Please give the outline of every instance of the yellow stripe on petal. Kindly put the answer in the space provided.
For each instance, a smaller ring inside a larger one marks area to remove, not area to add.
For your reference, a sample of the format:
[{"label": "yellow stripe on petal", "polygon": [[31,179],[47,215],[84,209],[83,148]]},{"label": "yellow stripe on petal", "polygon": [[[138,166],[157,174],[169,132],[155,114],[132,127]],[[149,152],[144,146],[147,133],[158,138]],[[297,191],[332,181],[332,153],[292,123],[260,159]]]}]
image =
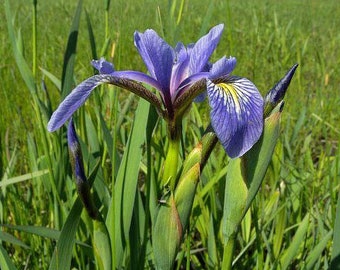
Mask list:
[{"label": "yellow stripe on petal", "polygon": [[251,148],[261,135],[263,126],[263,99],[256,87],[252,82],[244,78],[236,77],[229,77],[222,82],[215,84],[209,80],[207,82],[207,92],[211,109],[210,113],[211,123],[218,137],[226,151],[230,157],[238,157],[242,155]]},{"label": "yellow stripe on petal", "polygon": [[[231,96],[234,102],[236,113],[239,115],[241,112],[241,108],[237,92],[233,85],[225,83],[221,83],[216,85],[220,87],[225,91],[225,94]],[[225,104],[223,105],[226,105],[226,101],[225,99]]]}]

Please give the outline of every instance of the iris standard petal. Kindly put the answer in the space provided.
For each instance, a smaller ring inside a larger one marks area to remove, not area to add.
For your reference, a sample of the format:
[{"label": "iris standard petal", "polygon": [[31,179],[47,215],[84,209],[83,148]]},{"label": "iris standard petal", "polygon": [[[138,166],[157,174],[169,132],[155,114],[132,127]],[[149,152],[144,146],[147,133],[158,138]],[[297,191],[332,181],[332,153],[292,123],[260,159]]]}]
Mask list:
[{"label": "iris standard petal", "polygon": [[208,34],[199,39],[192,49],[190,53],[190,58],[189,69],[191,74],[195,74],[195,73],[203,71],[203,70],[207,63],[211,55],[215,49],[220,39],[224,26],[223,24],[219,24],[211,29]]},{"label": "iris standard petal", "polygon": [[47,127],[48,131],[52,132],[61,127],[71,116],[81,105],[83,105],[86,100],[91,93],[94,88],[101,84],[106,83],[112,82],[112,76],[108,75],[96,75],[84,81],[75,88],[62,102],[57,109],[52,115]]},{"label": "iris standard petal", "polygon": [[91,62],[92,66],[98,70],[100,74],[112,74],[114,72],[114,68],[113,64],[107,61],[106,61],[103,57],[98,60],[92,60]]},{"label": "iris standard petal", "polygon": [[259,138],[261,136],[263,128],[263,99],[256,87],[252,82],[244,78],[234,77],[230,77],[225,82],[217,84],[212,83],[210,80],[207,80],[207,91],[209,99],[209,103],[211,108],[211,123],[218,137],[229,156],[233,158],[241,156],[251,148]]},{"label": "iris standard petal", "polygon": [[209,79],[213,79],[229,75],[234,69],[236,65],[236,58],[234,57],[227,58],[224,56],[213,64],[210,70],[210,74]]},{"label": "iris standard petal", "polygon": [[[161,38],[157,34],[154,30],[149,29],[143,33],[135,32],[134,38],[135,44],[152,77],[156,79],[162,87],[162,91],[164,92],[169,90],[170,81],[172,68],[174,61],[175,54],[173,48],[169,45]],[[171,93],[164,93],[165,95],[169,95]]]},{"label": "iris standard petal", "polygon": [[173,101],[174,99],[179,86],[184,79],[188,77],[189,56],[185,47],[182,43],[178,43],[175,48],[176,54],[176,59],[172,69],[171,79],[170,86],[170,92],[172,99]]}]

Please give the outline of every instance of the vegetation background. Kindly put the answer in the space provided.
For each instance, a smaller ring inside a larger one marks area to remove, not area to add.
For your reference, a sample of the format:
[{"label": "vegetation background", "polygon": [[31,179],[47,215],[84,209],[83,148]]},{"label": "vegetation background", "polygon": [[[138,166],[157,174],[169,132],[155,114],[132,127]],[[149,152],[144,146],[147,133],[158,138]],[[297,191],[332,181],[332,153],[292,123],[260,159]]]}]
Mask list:
[{"label": "vegetation background", "polygon": [[[271,270],[283,256],[291,257],[287,266],[293,269],[319,269],[328,267],[331,259],[333,233],[340,178],[340,151],[338,146],[340,134],[340,88],[340,6],[336,0],[288,0],[284,1],[248,0],[177,1],[113,1],[106,14],[104,1],[83,0],[83,9],[87,10],[88,18],[83,11],[80,23],[74,70],[74,78],[77,83],[94,74],[90,64],[94,54],[86,20],[90,19],[96,44],[96,55],[112,60],[118,70],[136,69],[145,71],[145,67],[132,43],[134,30],[143,31],[148,28],[154,29],[173,46],[178,40],[186,44],[195,41],[211,27],[220,23],[225,23],[225,30],[214,57],[234,55],[238,62],[234,74],[246,77],[252,80],[263,94],[273,86],[293,64],[300,63],[287,95],[282,120],[282,133],[268,174],[254,204],[252,222],[245,220],[237,249],[236,265],[253,268],[261,266]],[[37,113],[40,109],[23,79],[13,55],[13,49],[8,32],[4,7],[0,9],[0,85],[0,184],[0,224],[9,224],[14,227],[3,226],[0,236],[4,248],[18,269],[45,269],[49,265],[56,239],[50,232],[44,237],[31,228],[52,228],[60,231],[69,211],[75,190],[68,167],[59,177],[64,177],[63,182],[56,182],[56,190],[45,182],[47,175],[56,170],[60,164],[47,165],[47,156],[56,148],[48,147],[45,140],[49,141],[51,136],[43,129],[48,120],[48,115]],[[60,92],[46,70],[61,81],[64,65],[64,56],[77,1],[37,1],[37,52],[35,56],[32,38],[32,1],[16,0],[10,3],[19,48],[31,68],[36,60],[37,67],[33,73],[38,89],[38,97],[55,109],[61,98]],[[113,98],[118,97],[122,112],[125,105],[136,106],[135,100],[124,91],[110,91],[116,94],[101,91],[98,95],[100,99],[100,108],[111,131],[115,131],[111,117]],[[123,152],[134,111],[130,109],[119,127],[119,151]],[[218,150],[207,167],[206,178],[213,173],[218,175],[228,160]],[[81,255],[74,255],[72,265],[80,269],[91,267],[81,258],[89,251],[84,246]],[[290,248],[297,230],[306,219],[306,228],[294,252]],[[197,229],[203,239],[192,237],[193,246],[200,248],[204,238],[202,223]],[[196,109],[201,115],[202,127],[208,122],[204,104],[199,104]],[[219,206],[211,194],[209,206],[216,204],[213,220],[218,220]],[[188,142],[192,144],[197,140],[197,133],[189,131]],[[98,101],[94,98],[89,101],[88,111],[92,113]],[[219,185],[217,180],[209,191],[212,195],[219,191]],[[79,241],[87,242],[83,227],[78,234]],[[99,141],[101,154],[105,153],[104,141]],[[104,177],[111,174],[104,169],[109,165],[102,163]],[[198,266],[203,264],[194,256],[193,260]],[[18,225],[33,225],[21,229]],[[61,212],[57,221],[55,212]],[[45,87],[39,86],[43,78]],[[217,251],[215,262],[220,258]]]}]

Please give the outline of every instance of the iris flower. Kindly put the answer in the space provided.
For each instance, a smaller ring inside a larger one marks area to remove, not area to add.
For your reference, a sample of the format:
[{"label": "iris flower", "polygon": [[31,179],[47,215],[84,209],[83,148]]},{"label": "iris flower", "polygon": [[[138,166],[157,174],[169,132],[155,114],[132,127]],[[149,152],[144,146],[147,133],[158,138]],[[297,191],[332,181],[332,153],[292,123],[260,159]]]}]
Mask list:
[{"label": "iris flower", "polygon": [[[181,129],[181,122],[184,114],[189,108],[192,101],[203,95],[207,94],[210,106],[211,124],[227,153],[231,157],[239,157],[249,150],[260,137],[263,127],[263,98],[253,83],[245,78],[231,76],[237,60],[233,57],[223,57],[214,63],[210,63],[209,59],[219,43],[225,25],[221,24],[212,28],[209,33],[199,39],[196,43],[185,46],[180,42],[173,48],[167,43],[153,30],[149,29],[143,33],[135,32],[134,37],[134,43],[148,70],[148,74],[142,72],[129,70],[123,71],[116,71],[113,65],[103,59],[92,61],[92,65],[100,72],[79,84],[65,99],[53,114],[48,124],[48,130],[53,131],[61,127],[86,100],[94,88],[101,84],[112,84],[128,90],[145,99],[155,106],[160,114],[168,123],[170,137],[176,137]],[[147,84],[157,90],[156,94],[146,88],[143,84]]]}]

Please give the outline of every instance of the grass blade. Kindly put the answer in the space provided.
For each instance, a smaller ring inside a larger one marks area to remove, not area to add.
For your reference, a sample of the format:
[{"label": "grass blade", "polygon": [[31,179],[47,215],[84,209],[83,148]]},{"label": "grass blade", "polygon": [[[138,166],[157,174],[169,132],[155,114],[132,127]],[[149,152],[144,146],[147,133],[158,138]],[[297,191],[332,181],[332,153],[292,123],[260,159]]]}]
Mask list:
[{"label": "grass blade", "polygon": [[15,35],[15,32],[13,24],[13,18],[11,14],[9,3],[9,0],[5,0],[5,12],[6,16],[9,39],[11,43],[14,56],[17,66],[24,81],[33,96],[36,94],[36,86],[33,75],[23,55],[19,49],[18,42]]},{"label": "grass blade", "polygon": [[17,269],[11,260],[10,256],[8,254],[2,245],[0,243],[0,261],[1,269],[4,270],[17,270]]},{"label": "grass blade", "polygon": [[[110,224],[112,219],[116,224],[115,226],[115,232],[111,232],[111,238],[113,242],[115,238],[115,243],[112,248],[115,250],[116,262],[117,263],[116,267],[120,268],[122,263],[124,250],[129,238],[129,233],[133,211],[134,204],[136,193],[140,162],[142,155],[142,145],[145,141],[145,131],[148,118],[149,108],[150,104],[146,101],[140,98],[131,130],[130,134],[118,173],[115,188],[115,198],[113,197],[110,207],[114,207],[114,211],[109,211],[108,219]],[[113,212],[115,214],[113,220]]]},{"label": "grass blade", "polygon": [[43,73],[44,75],[48,77],[50,81],[54,84],[59,91],[61,91],[61,81],[53,74],[45,69],[41,68],[40,69]]},{"label": "grass blade", "polygon": [[[51,262],[49,268],[51,270],[57,269],[61,270],[65,269],[66,270],[70,269],[71,264],[73,245],[74,247],[76,233],[81,214],[83,207],[83,205],[79,197],[77,197],[76,201],[75,201],[63,227],[56,247],[55,247]],[[90,174],[88,180],[91,187],[97,174],[99,166],[99,161],[93,169]]]},{"label": "grass blade", "polygon": [[66,50],[64,56],[62,76],[62,99],[64,99],[70,92],[74,86],[73,76],[74,74],[74,68],[76,52],[77,43],[79,26],[80,18],[82,7],[82,0],[78,0],[78,4],[73,20],[68,39]]},{"label": "grass blade", "polygon": [[60,237],[56,247],[54,251],[50,265],[48,270],[69,270],[71,266],[72,252],[75,241],[75,236],[83,206],[79,197],[78,197],[75,202],[72,208],[62,229]]},{"label": "grass blade", "polygon": [[9,178],[5,178],[0,181],[0,188],[2,188],[6,186],[18,183],[29,180],[45,175],[49,173],[49,170],[41,170],[39,171],[38,171],[30,173],[15,177]]},{"label": "grass blade", "polygon": [[21,241],[12,235],[2,231],[0,231],[0,240],[3,241],[10,243],[14,245],[17,245],[23,247],[27,249],[29,249],[29,246],[26,245]]},{"label": "grass blade", "polygon": [[92,25],[90,18],[90,17],[87,11],[85,11],[87,26],[89,36],[89,40],[91,48],[92,58],[94,59],[98,59],[96,49],[96,45],[95,40],[94,33]]},{"label": "grass blade", "polygon": [[[306,269],[315,269],[315,266],[314,266],[317,261],[320,260],[321,256],[330,240],[333,234],[333,231],[329,231],[315,247],[310,253],[306,259]],[[331,267],[328,269],[337,270],[335,269],[340,269],[339,265],[334,265],[336,264],[331,263]]]},{"label": "grass blade", "polygon": [[340,269],[340,230],[337,228],[340,228],[340,195],[338,195],[338,197],[336,209],[336,216],[334,224],[334,231],[333,240],[331,265],[330,269]]},{"label": "grass blade", "polygon": [[296,256],[301,245],[305,239],[309,223],[309,214],[306,214],[306,215],[300,224],[288,248],[284,253],[281,258],[280,261],[281,269],[283,270],[288,269],[289,266],[292,261]]}]

